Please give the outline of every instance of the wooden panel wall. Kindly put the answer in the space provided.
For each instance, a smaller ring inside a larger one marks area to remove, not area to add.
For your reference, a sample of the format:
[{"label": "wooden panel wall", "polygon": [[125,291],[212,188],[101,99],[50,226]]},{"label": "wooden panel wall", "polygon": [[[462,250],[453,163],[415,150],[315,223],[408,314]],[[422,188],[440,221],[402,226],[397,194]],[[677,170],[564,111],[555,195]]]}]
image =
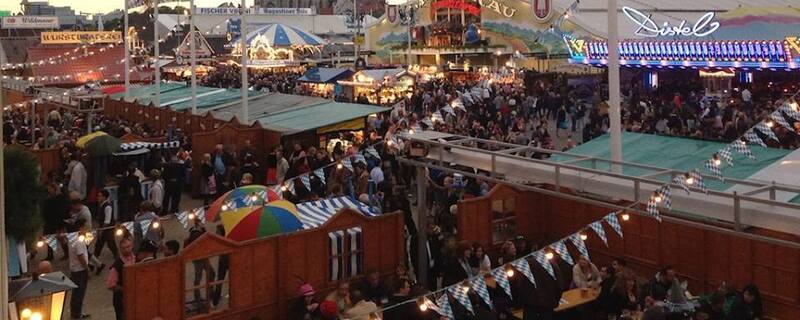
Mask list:
[{"label": "wooden panel wall", "polygon": [[385,274],[393,272],[395,266],[404,261],[403,215],[398,212],[370,218],[349,210],[343,210],[334,216],[322,227],[295,233],[237,243],[212,234],[204,235],[187,247],[176,257],[161,259],[125,267],[125,305],[127,319],[150,320],[157,316],[167,319],[183,319],[185,264],[197,259],[225,254],[230,254],[230,307],[225,311],[195,319],[217,319],[248,320],[255,315],[264,320],[284,319],[287,310],[296,297],[296,290],[303,280],[312,284],[321,297],[335,288],[336,283],[328,281],[328,232],[358,226],[362,227],[364,246],[364,270],[377,270]]},{"label": "wooden panel wall", "polygon": [[49,173],[55,171],[61,170],[60,150],[55,148],[54,149],[28,150],[37,160],[40,166],[41,177],[41,181],[46,181]]},{"label": "wooden panel wall", "polygon": [[[659,269],[666,265],[674,266],[682,279],[688,280],[691,293],[699,294],[713,291],[724,281],[740,288],[751,283],[759,287],[764,298],[766,315],[778,319],[800,319],[800,250],[720,232],[665,221],[660,223],[653,219],[631,214],[631,220],[622,222],[624,238],[620,238],[610,227],[604,224],[609,244],[608,248],[591,231],[587,242],[592,259],[600,265],[609,264],[614,257],[623,257],[630,267],[642,277],[649,278]],[[529,222],[519,224],[519,233],[541,244],[546,244],[577,231],[610,212],[609,209],[526,191],[518,195],[519,207],[533,209],[526,214]],[[461,202],[466,210],[459,213],[459,225],[484,218],[474,216],[489,216],[489,211],[473,212],[480,202],[490,203],[492,197],[483,197]],[[474,239],[474,234],[461,234],[462,238]],[[796,236],[793,241],[800,242]]]}]

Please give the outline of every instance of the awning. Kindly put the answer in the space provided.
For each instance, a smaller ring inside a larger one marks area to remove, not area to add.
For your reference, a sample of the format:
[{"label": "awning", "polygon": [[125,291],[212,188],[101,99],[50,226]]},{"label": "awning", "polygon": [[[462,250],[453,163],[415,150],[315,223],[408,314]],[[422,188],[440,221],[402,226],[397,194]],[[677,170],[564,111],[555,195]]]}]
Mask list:
[{"label": "awning", "polygon": [[346,131],[353,131],[363,129],[365,126],[365,121],[363,117],[327,126],[317,129],[317,134],[323,134],[331,132]]},{"label": "awning", "polygon": [[317,228],[321,226],[342,209],[347,208],[354,210],[368,217],[377,216],[380,212],[377,208],[369,206],[360,202],[355,199],[345,196],[341,197],[314,201],[302,203],[296,205],[305,229]]}]

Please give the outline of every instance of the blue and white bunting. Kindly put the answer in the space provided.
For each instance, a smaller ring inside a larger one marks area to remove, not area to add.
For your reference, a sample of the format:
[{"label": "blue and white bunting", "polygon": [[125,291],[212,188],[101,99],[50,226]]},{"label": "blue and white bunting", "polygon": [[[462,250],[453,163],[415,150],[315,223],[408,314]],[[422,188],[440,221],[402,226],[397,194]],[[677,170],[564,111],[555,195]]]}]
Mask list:
[{"label": "blue and white bunting", "polygon": [[354,155],[354,161],[355,163],[359,163],[360,162],[365,164],[366,166],[367,162],[366,159],[363,154],[358,153]]},{"label": "blue and white bunting", "polygon": [[468,294],[468,288],[464,288],[461,284],[457,284],[447,288],[447,290],[453,298],[467,309],[469,313],[474,313],[473,307],[470,301]]},{"label": "blue and white bunting", "polygon": [[127,230],[129,235],[133,235],[134,233],[134,223],[131,221],[121,224]]},{"label": "blue and white bunting", "polygon": [[795,130],[787,121],[782,114],[780,110],[775,110],[771,115],[771,117],[774,121],[790,131],[794,131]]},{"label": "blue and white bunting", "polygon": [[794,109],[787,104],[785,104],[778,109],[789,117],[794,119],[800,121],[800,111],[798,111]]},{"label": "blue and white bunting", "polygon": [[682,175],[678,176],[675,176],[672,181],[673,183],[677,184],[683,188],[687,194],[688,195],[691,193],[689,188],[685,181],[685,177]]},{"label": "blue and white bunting", "polygon": [[177,216],[178,219],[181,224],[184,228],[184,229],[188,229],[189,225],[188,224],[188,214],[185,210],[184,212],[180,212]]},{"label": "blue and white bunting", "polygon": [[45,237],[47,244],[51,249],[54,252],[58,251],[57,250],[58,245],[58,241],[55,235],[49,235]]},{"label": "blue and white bunting", "polygon": [[[513,299],[512,295],[509,281],[506,272],[502,266],[491,271],[491,276],[494,278],[497,285],[498,286],[503,289],[505,293],[508,297]],[[528,273],[530,273],[530,269],[528,267]],[[519,260],[525,260],[524,258]],[[525,263],[527,267],[527,262],[525,262]],[[531,277],[532,279],[532,274]]]},{"label": "blue and white bunting", "polygon": [[426,117],[419,121],[429,127],[431,127],[433,126],[433,122],[432,117]]},{"label": "blue and white bunting", "polygon": [[441,315],[448,318],[449,319],[454,319],[454,315],[451,307],[450,304],[448,294],[444,293],[437,298],[436,303],[441,311],[443,312],[439,314]]},{"label": "blue and white bunting", "polygon": [[771,139],[776,141],[780,141],[779,140],[778,138],[770,127],[766,125],[766,123],[762,121],[758,123],[755,127],[758,130],[764,134]]},{"label": "blue and white bunting", "polygon": [[201,208],[197,208],[199,209],[195,212],[196,217],[201,223],[205,223],[206,221],[206,209],[202,207]]},{"label": "blue and white bunting", "polygon": [[566,246],[563,241],[564,240],[560,240],[550,245],[552,249],[566,262],[571,265],[574,265],[574,262]]},{"label": "blue and white bunting", "polygon": [[659,221],[661,221],[661,219],[660,214],[658,210],[658,206],[655,200],[654,200],[652,196],[648,201],[646,205],[646,209],[647,213],[651,215],[654,218]]},{"label": "blue and white bunting", "polygon": [[325,185],[326,183],[324,170],[321,168],[314,171],[314,175],[319,179],[322,185]]},{"label": "blue and white bunting", "polygon": [[612,227],[621,238],[623,238],[623,233],[621,227],[621,226],[617,217],[617,212],[615,212],[608,214],[605,218],[606,222]]},{"label": "blue and white bunting", "polygon": [[767,146],[764,142],[753,130],[754,129],[749,129],[744,135],[745,138],[751,143],[757,144],[763,147],[767,147]]},{"label": "blue and white bunting", "polygon": [[150,229],[150,224],[151,226],[152,221],[148,219],[147,219],[140,222],[140,226],[143,234],[145,236],[149,233]]},{"label": "blue and white bunting", "polygon": [[556,279],[555,273],[553,268],[546,256],[544,251],[540,250],[533,253],[534,256],[536,261],[550,274],[553,279]]},{"label": "blue and white bunting", "polygon": [[[536,282],[529,265],[527,258],[521,258],[511,262],[510,265],[524,275],[535,287],[537,286]],[[506,282],[508,282],[505,274],[505,270],[502,270],[502,268],[499,268],[502,273],[503,273],[503,277],[506,277]],[[508,293],[510,297],[510,288]]]},{"label": "blue and white bunting", "polygon": [[288,180],[285,185],[286,185],[287,191],[291,193],[292,194],[296,193],[295,192],[294,180],[292,179],[293,180]]},{"label": "blue and white bunting", "polygon": [[585,242],[581,239],[581,235],[580,233],[576,233],[572,235],[571,234],[570,239],[573,244],[578,250],[582,256],[587,257],[585,258],[590,259],[588,249],[586,246]]},{"label": "blue and white bunting", "polygon": [[703,177],[697,169],[690,171],[689,175],[693,180],[693,185],[700,189],[704,192],[708,193],[708,189],[704,182],[704,178]]},{"label": "blue and white bunting", "polygon": [[605,231],[603,226],[601,222],[600,221],[596,221],[589,224],[589,226],[597,235],[604,243],[608,247],[608,243]]},{"label": "blue and white bunting", "polygon": [[751,150],[748,148],[747,143],[742,140],[738,139],[734,141],[729,145],[729,146],[740,154],[741,154],[745,156],[749,159],[751,160],[755,160],[755,157]]},{"label": "blue and white bunting", "polygon": [[733,158],[731,153],[729,149],[727,147],[718,151],[718,155],[719,155],[721,159],[723,159],[732,167],[734,166],[733,162]]},{"label": "blue and white bunting", "polygon": [[719,180],[724,181],[724,177],[722,176],[722,172],[719,166],[714,163],[714,160],[710,159],[706,161],[705,161],[704,165],[706,170],[707,170],[714,175],[714,177],[718,179]]},{"label": "blue and white bunting", "polygon": [[485,280],[484,276],[482,274],[475,277],[470,280],[470,285],[474,290],[479,297],[483,300],[490,309],[492,309],[493,305],[491,300]]},{"label": "blue and white bunting", "polygon": [[443,316],[445,316],[443,310],[427,297],[423,297],[423,302],[429,309],[434,311],[439,314]]},{"label": "blue and white bunting", "polygon": [[668,185],[664,185],[659,188],[658,193],[661,195],[662,199],[662,206],[668,210],[671,210],[671,187]]},{"label": "blue and white bunting", "polygon": [[310,177],[308,174],[304,174],[300,176],[300,180],[305,187],[309,192],[311,189],[310,181]]},{"label": "blue and white bunting", "polygon": [[78,232],[71,232],[66,235],[68,240],[68,244],[71,246],[74,245],[78,238]]}]

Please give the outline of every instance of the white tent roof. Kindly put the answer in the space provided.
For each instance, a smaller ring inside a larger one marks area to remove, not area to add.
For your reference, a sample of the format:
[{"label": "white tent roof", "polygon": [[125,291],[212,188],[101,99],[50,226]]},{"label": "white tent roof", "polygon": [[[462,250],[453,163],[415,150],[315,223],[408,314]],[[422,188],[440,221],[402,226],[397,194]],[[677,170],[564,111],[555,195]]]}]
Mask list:
[{"label": "white tent roof", "polygon": [[[248,15],[247,20],[248,24],[261,24],[274,23],[287,25],[320,36],[338,34],[351,34],[352,30],[348,28],[345,22],[345,16],[337,15],[304,15],[300,16],[294,15]],[[238,19],[238,16],[213,15],[203,15],[195,19],[196,27],[204,34],[226,35],[227,31],[227,18]],[[159,20],[166,26],[170,28],[178,23],[178,15],[159,15]],[[367,24],[371,23],[376,19],[368,15],[365,19]]]},{"label": "white tent roof", "polygon": [[[794,0],[751,0],[747,1],[739,0],[674,0],[670,1],[652,0],[619,0],[619,7],[627,6],[648,14],[652,14],[652,18],[656,23],[661,24],[666,21],[672,26],[676,26],[683,20],[687,21],[687,25],[691,26],[703,15],[707,12],[714,12],[718,15],[742,6],[751,7],[786,7],[792,5],[796,7],[800,5],[800,1]],[[578,7],[578,13],[569,17],[569,20],[597,36],[606,37],[607,33],[607,0],[580,0]],[[643,38],[634,34],[638,26],[619,10],[618,23],[619,39],[630,39]],[[553,0],[554,7],[557,12],[566,12],[567,8],[575,1],[572,0]]]}]

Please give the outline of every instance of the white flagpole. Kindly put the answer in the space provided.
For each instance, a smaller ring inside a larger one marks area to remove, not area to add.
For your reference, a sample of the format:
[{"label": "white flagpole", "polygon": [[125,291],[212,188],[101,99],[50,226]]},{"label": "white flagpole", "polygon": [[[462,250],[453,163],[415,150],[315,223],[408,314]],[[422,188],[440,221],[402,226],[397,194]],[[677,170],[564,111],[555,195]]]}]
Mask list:
[{"label": "white flagpole", "polygon": [[240,23],[240,44],[242,49],[241,54],[241,87],[242,113],[241,120],[243,124],[247,124],[249,115],[248,100],[248,70],[247,66],[248,54],[246,38],[247,34],[246,11],[247,9],[245,0],[241,0]]},{"label": "white flagpole", "polygon": [[[620,96],[620,60],[618,48],[618,0],[608,0],[607,12],[608,32],[608,50],[609,54],[608,58],[609,94],[610,141],[610,147],[612,160],[617,161],[622,161],[621,129]],[[621,165],[612,165],[612,172],[621,172]]]},{"label": "white flagpole", "polygon": [[154,0],[154,40],[154,52],[155,60],[154,64],[155,68],[155,80],[156,90],[154,103],[156,107],[160,107],[160,84],[161,80],[160,73],[160,54],[159,29],[159,23],[158,19],[159,17],[158,0]]},{"label": "white flagpole", "polygon": [[124,97],[126,101],[129,99],[130,75],[130,47],[129,49],[130,40],[128,36],[129,21],[129,17],[128,13],[129,9],[129,5],[128,0],[123,0],[124,4],[124,26],[123,30],[125,57],[124,66],[125,70],[124,77]]},{"label": "white flagpole", "polygon": [[195,9],[194,0],[190,0],[190,40],[190,44],[191,74],[191,110],[192,114],[197,114],[197,108],[196,85],[196,65],[195,24]]}]

